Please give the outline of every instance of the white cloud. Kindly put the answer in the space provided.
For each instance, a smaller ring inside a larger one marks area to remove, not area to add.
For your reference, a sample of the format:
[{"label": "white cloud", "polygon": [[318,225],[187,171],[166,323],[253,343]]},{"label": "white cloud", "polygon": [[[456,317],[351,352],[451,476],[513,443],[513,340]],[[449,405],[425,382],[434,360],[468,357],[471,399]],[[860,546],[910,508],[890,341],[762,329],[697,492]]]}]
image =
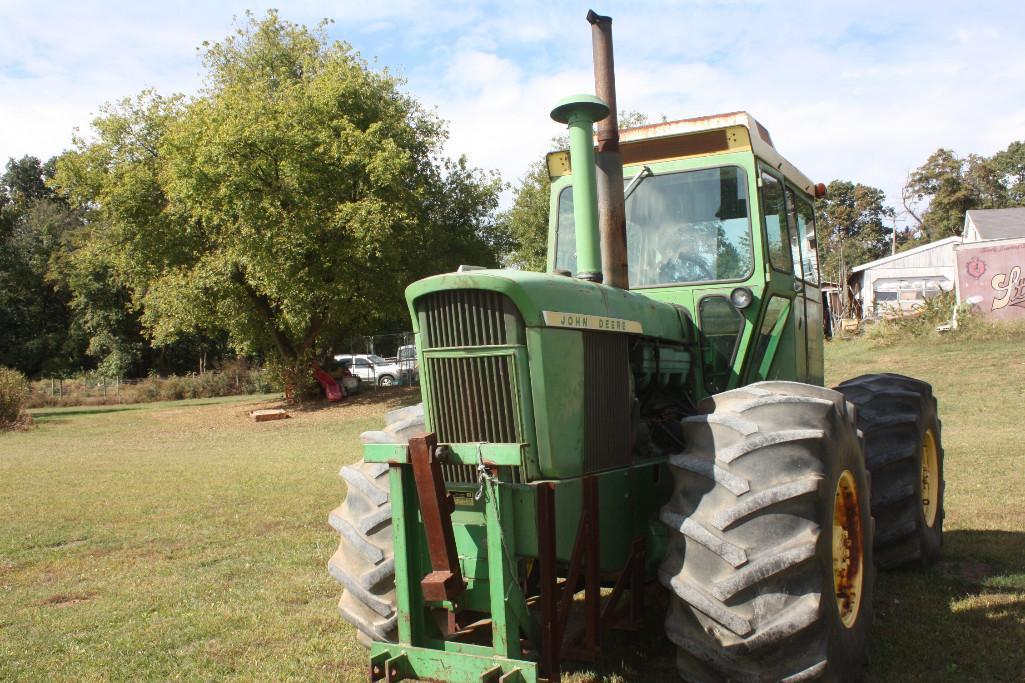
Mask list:
[{"label": "white cloud", "polygon": [[[615,35],[620,108],[676,118],[747,108],[768,127],[782,152],[815,179],[847,178],[883,187],[895,204],[904,175],[940,146],[988,155],[1025,136],[1025,46],[1018,35],[1025,22],[1025,5],[1011,0],[970,4],[905,2],[832,3],[708,2],[611,4]],[[592,90],[590,31],[583,17],[588,7],[527,0],[512,6],[466,1],[431,4],[423,0],[373,2],[291,2],[281,13],[287,19],[312,25],[323,16],[335,18],[330,35],[350,41],[363,55],[408,77],[410,92],[451,122],[449,148],[453,154],[465,153],[479,166],[498,169],[513,182],[561,130],[547,117],[551,106],[564,95]],[[68,146],[72,127],[85,126],[100,104],[152,86],[165,93],[196,90],[200,82],[196,45],[226,36],[246,5],[200,4],[173,5],[90,3],[6,6],[0,36],[0,157],[30,153],[45,157]]]}]

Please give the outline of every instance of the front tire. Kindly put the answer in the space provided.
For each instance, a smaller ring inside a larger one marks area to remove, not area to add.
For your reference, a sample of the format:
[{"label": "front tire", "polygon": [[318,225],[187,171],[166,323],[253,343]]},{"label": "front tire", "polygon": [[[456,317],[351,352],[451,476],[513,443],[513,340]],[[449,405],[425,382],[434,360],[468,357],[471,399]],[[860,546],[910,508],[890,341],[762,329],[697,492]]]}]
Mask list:
[{"label": "front tire", "polygon": [[383,375],[378,380],[380,386],[393,386],[395,383],[395,378],[390,375]]},{"label": "front tire", "polygon": [[659,515],[671,531],[671,540],[659,576],[672,593],[666,624],[667,635],[678,647],[678,672],[687,682],[756,681],[860,680],[866,657],[868,630],[872,620],[873,569],[868,484],[858,433],[843,396],[828,389],[790,382],[763,382],[708,398],[701,406],[707,413],[685,419],[686,449],[668,460],[676,483],[673,495]]},{"label": "front tire", "polygon": [[941,555],[944,508],[943,452],[936,400],[928,383],[902,375],[886,373],[861,376],[841,383],[836,389],[857,407],[858,426],[864,432],[866,464],[872,479],[872,511],[877,523],[875,543],[875,561],[880,568],[925,567],[937,561]]},{"label": "front tire", "polygon": [[[340,534],[340,545],[328,563],[328,571],[344,588],[338,606],[341,616],[356,628],[359,642],[369,648],[371,641],[395,642],[397,638],[397,605],[395,591],[394,558],[390,499],[389,466],[385,463],[360,462],[342,468],[340,474],[347,485],[347,493],[343,503],[329,514],[329,523]],[[421,404],[391,411],[385,414],[385,430],[364,432],[360,437],[362,443],[403,443],[424,429],[423,409]]]}]

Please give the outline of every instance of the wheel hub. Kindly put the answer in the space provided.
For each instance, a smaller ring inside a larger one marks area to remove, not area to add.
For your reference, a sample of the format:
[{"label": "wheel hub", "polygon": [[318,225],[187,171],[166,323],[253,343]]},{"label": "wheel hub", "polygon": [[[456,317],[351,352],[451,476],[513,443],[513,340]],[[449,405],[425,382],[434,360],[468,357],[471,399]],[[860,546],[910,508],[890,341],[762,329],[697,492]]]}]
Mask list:
[{"label": "wheel hub", "polygon": [[939,486],[940,482],[938,450],[936,444],[936,439],[931,428],[925,432],[922,442],[922,450],[921,489],[923,514],[927,527],[932,528],[936,521],[938,510]]},{"label": "wheel hub", "polygon": [[855,479],[849,470],[844,470],[837,483],[834,498],[832,552],[834,592],[840,617],[844,627],[851,628],[857,620],[861,604],[864,562],[863,528],[860,513],[859,495]]}]

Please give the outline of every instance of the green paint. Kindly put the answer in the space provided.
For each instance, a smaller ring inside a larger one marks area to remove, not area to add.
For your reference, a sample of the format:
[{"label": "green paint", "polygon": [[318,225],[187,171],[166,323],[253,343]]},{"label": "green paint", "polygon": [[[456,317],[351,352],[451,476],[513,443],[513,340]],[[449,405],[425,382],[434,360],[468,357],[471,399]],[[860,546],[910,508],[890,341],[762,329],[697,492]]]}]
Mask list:
[{"label": "green paint", "polygon": [[[656,351],[632,358],[639,372],[655,373],[657,356],[690,372],[682,390],[694,403],[707,396],[706,378],[713,365],[701,355],[703,339],[697,314],[705,297],[729,297],[734,287],[745,286],[754,293],[752,304],[738,313],[736,341],[729,355],[720,354],[716,362],[727,389],[762,378],[799,379],[815,375],[813,344],[822,345],[821,330],[797,332],[794,310],[807,311],[809,306],[795,288],[795,276],[768,268],[767,240],[758,180],[761,165],[751,152],[735,152],[646,164],[655,174],[731,166],[742,168],[748,183],[735,201],[746,201],[753,261],[749,274],[737,280],[649,287],[628,291],[558,275],[508,270],[481,270],[433,276],[412,284],[405,290],[417,340],[428,428],[436,411],[446,409],[432,400],[431,359],[507,356],[522,443],[450,443],[446,464],[476,466],[480,457],[499,466],[499,480],[475,484],[450,484],[454,496],[453,531],[467,590],[452,603],[424,604],[419,582],[428,569],[426,546],[406,445],[366,445],[367,461],[391,463],[400,644],[373,644],[373,661],[391,663],[410,675],[452,681],[477,681],[496,666],[504,674],[518,668],[523,681],[537,681],[536,662],[522,660],[521,639],[536,638],[540,628],[521,590],[530,563],[538,557],[537,488],[531,484],[543,479],[554,484],[556,556],[563,563],[570,560],[582,513],[582,481],[586,422],[584,338],[581,330],[545,324],[545,312],[558,316],[609,318],[641,326],[637,339],[667,347],[666,356]],[[597,474],[600,534],[599,555],[602,572],[621,571],[635,539],[647,539],[649,573],[652,577],[666,545],[667,531],[657,520],[658,510],[671,493],[672,482],[663,460],[655,458]],[[572,185],[574,194],[574,228],[579,271],[600,272],[594,186],[592,121],[602,112],[600,100],[577,97],[563,102],[552,115],[570,126],[573,174],[553,182],[549,265],[554,268],[558,231],[558,194]],[[518,311],[519,319],[505,310],[507,344],[469,348],[426,348],[416,300],[433,292],[481,290],[503,294]],[[486,613],[493,620],[490,646],[445,641],[430,610],[463,608]],[[766,320],[768,301],[775,295],[787,301],[779,319]],[[522,483],[511,482],[513,467],[519,468]],[[627,168],[628,177],[640,168]]]},{"label": "green paint", "polygon": [[593,136],[593,123],[607,117],[610,109],[603,101],[591,95],[577,95],[562,100],[550,114],[554,120],[569,126],[571,164],[575,171],[572,179],[575,195],[582,199],[574,204],[579,277],[600,282],[602,269],[598,226],[596,176]]},{"label": "green paint", "polygon": [[371,663],[384,666],[387,661],[401,658],[402,671],[411,678],[442,680],[448,683],[480,683],[482,674],[493,671],[497,667],[502,675],[517,671],[520,676],[510,678],[510,683],[538,683],[539,679],[536,662],[499,657],[483,648],[475,648],[450,642],[444,643],[445,648],[414,647],[387,643],[374,642],[371,651]]}]

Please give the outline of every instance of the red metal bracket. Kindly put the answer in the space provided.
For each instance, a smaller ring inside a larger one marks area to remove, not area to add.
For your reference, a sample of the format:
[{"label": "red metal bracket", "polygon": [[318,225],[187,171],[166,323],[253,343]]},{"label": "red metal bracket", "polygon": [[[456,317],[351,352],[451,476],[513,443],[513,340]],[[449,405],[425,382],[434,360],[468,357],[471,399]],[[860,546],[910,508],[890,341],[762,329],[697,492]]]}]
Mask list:
[{"label": "red metal bracket", "polygon": [[436,435],[432,433],[413,437],[409,441],[409,450],[432,570],[420,583],[425,601],[452,600],[464,592],[466,587],[459,565],[451,519],[452,501],[445,491],[441,466],[435,455],[437,444]]},{"label": "red metal bracket", "polygon": [[[542,670],[550,682],[557,683],[560,679],[560,661],[564,658],[582,661],[594,661],[600,656],[602,638],[608,627],[627,628],[635,627],[643,621],[645,577],[646,543],[643,537],[634,540],[627,562],[619,573],[612,591],[602,610],[601,595],[599,493],[597,476],[584,476],[582,483],[582,508],[573,549],[563,583],[559,585],[559,573],[556,558],[556,527],[553,483],[543,482],[537,485],[540,578],[539,585],[542,625],[540,661]],[[584,629],[568,643],[564,643],[574,596],[578,591],[582,577],[584,590]],[[617,624],[619,604],[626,590],[631,592],[627,624]]]}]

